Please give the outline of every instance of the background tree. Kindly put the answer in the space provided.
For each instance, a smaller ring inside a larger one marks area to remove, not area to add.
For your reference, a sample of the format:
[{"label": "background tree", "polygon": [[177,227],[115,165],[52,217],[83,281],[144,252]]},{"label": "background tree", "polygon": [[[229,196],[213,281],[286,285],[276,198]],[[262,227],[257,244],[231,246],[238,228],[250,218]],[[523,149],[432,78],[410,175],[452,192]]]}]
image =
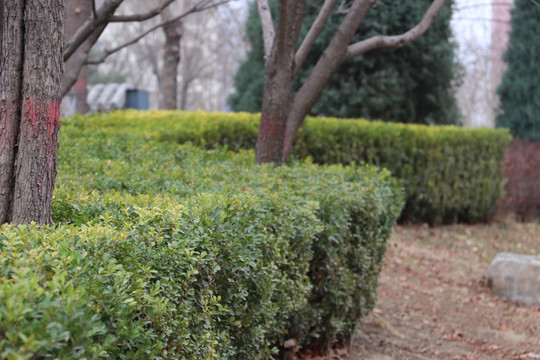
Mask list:
[{"label": "background tree", "polygon": [[496,125],[500,127],[509,127],[516,137],[526,140],[540,141],[540,96],[540,73],[538,69],[538,60],[540,56],[540,44],[537,40],[540,35],[540,7],[530,0],[516,0],[511,15],[511,29],[508,48],[505,58],[508,67],[503,76],[502,82],[498,90],[501,113],[496,119]]},{"label": "background tree", "polygon": [[[66,0],[66,14],[65,37],[66,42],[85,22],[92,14],[92,2],[85,0]],[[89,107],[87,101],[88,67],[85,65],[80,68],[76,81],[70,90],[76,100],[76,111],[80,113],[85,113],[89,111]]]},{"label": "background tree", "polygon": [[424,16],[414,27],[399,35],[375,35],[356,42],[351,41],[365,17],[375,4],[374,0],[364,0],[342,1],[340,5],[346,12],[331,40],[322,53],[310,74],[297,91],[293,90],[294,80],[322,31],[327,20],[337,6],[337,0],[325,0],[316,18],[299,47],[298,43],[307,0],[280,0],[279,5],[277,26],[274,26],[267,0],[256,0],[262,25],[265,54],[265,76],[261,117],[256,150],[256,159],[257,163],[270,162],[279,165],[288,155],[296,134],[305,117],[317,101],[320,95],[332,76],[344,62],[376,49],[393,48],[400,48],[424,34],[445,2],[444,0],[434,0],[427,10]]},{"label": "background tree", "polygon": [[[247,8],[238,2],[232,2],[200,12],[194,13],[182,19],[182,36],[180,44],[181,59],[178,68],[177,80],[178,94],[177,102],[180,109],[189,110],[223,111],[226,107],[226,100],[233,89],[233,76],[240,62],[244,58],[246,44],[244,36]],[[97,66],[92,66],[93,76],[89,81],[103,80],[103,75],[114,74],[124,74],[126,81],[150,93],[150,106],[154,108],[164,108],[163,82],[175,75],[165,70],[164,48],[166,40],[163,31],[156,31],[143,38],[136,43],[113,54]],[[143,33],[160,22],[160,17],[139,23],[112,23],[105,30],[94,50],[97,55],[105,48],[114,48],[130,40],[133,34]],[[145,0],[129,0],[118,9],[118,14],[127,14],[139,11],[147,11],[153,4]],[[183,0],[184,9],[189,9],[199,1]],[[171,4],[175,14],[182,13],[176,7],[180,2]]]},{"label": "background tree", "polygon": [[64,54],[65,68],[62,80],[62,95],[67,94],[75,82],[81,69],[85,65],[102,63],[108,57],[126,47],[134,44],[149,34],[160,28],[173,24],[191,14],[213,8],[230,1],[231,0],[200,0],[184,12],[162,22],[131,38],[127,41],[113,48],[106,48],[96,57],[90,57],[91,51],[108,25],[112,23],[125,23],[142,22],[157,17],[176,0],[161,0],[157,5],[153,3],[153,7],[142,12],[124,15],[116,14],[118,10],[125,0],[103,0],[102,5],[97,9],[95,0],[85,0],[92,4],[92,15],[76,31],[66,42]]},{"label": "background tree", "polygon": [[[167,109],[178,109],[178,66],[180,62],[180,42],[183,34],[182,27],[182,20],[179,19],[168,24],[162,28],[165,36],[165,42],[163,48],[163,75],[161,83],[162,108]],[[161,16],[164,21],[167,21],[174,18],[174,13],[171,7],[168,7],[162,12]],[[181,13],[182,1],[177,4],[178,9]]]},{"label": "background tree", "polygon": [[56,174],[56,159],[61,97],[60,88],[63,65],[62,52],[64,41],[64,0],[50,0],[45,2],[38,0],[9,0],[0,2],[2,21],[0,61],[0,222],[24,223],[35,221],[42,224],[51,222],[52,193]]},{"label": "background tree", "polygon": [[[452,2],[447,2],[441,10],[428,31],[419,39],[399,51],[386,50],[369,53],[346,61],[330,79],[310,113],[316,115],[346,117],[360,117],[390,121],[445,124],[457,122],[457,109],[452,86],[454,78],[454,45],[451,40],[450,20],[452,13]],[[247,24],[247,35],[253,47],[235,77],[236,93],[230,97],[230,106],[237,111],[257,112],[261,110],[264,75],[264,54],[261,25],[256,6],[252,6]],[[421,18],[430,0],[410,2],[385,2],[374,7],[366,16],[362,24],[353,37],[353,42],[378,34],[384,35],[402,33],[414,26],[417,19]],[[345,16],[345,12],[336,7],[329,17],[323,29],[294,81],[294,91],[298,90],[307,78]],[[314,21],[324,0],[308,2],[303,20],[300,38],[304,39],[311,25]],[[277,0],[269,4],[274,10],[274,16],[277,9]]]}]

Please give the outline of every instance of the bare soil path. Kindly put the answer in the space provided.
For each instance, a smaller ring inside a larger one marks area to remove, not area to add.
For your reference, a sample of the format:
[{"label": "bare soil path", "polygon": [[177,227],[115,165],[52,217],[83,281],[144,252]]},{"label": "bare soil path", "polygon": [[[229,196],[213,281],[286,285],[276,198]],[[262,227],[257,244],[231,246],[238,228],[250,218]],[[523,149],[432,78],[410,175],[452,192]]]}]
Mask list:
[{"label": "bare soil path", "polygon": [[398,226],[390,241],[384,267],[379,280],[379,300],[375,310],[365,320],[358,330],[348,354],[343,351],[336,359],[360,360],[421,359],[540,359],[540,308],[523,307],[518,304],[494,297],[484,285],[484,278],[490,263],[496,254],[503,251],[540,256],[540,223],[522,224],[507,222],[490,225],[461,225],[432,228],[425,226]]}]

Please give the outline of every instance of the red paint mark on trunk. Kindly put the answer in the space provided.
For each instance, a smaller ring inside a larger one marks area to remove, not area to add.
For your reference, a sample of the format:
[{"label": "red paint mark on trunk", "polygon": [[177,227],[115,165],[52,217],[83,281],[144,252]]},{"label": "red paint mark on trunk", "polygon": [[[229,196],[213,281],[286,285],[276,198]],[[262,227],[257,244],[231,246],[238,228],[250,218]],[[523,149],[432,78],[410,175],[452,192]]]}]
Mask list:
[{"label": "red paint mark on trunk", "polygon": [[74,85],[73,84],[72,88],[74,91],[86,90],[87,86],[87,82],[85,78],[78,78]]},{"label": "red paint mark on trunk", "polygon": [[37,104],[33,104],[31,99],[25,99],[23,104],[24,118],[28,120],[32,125],[33,129],[32,134],[34,134],[34,133],[37,128],[37,123],[36,118],[39,116],[38,111],[39,106],[39,102],[38,100]]},{"label": "red paint mark on trunk", "polygon": [[25,99],[23,104],[24,114],[24,120],[27,120],[32,127],[32,135],[34,136],[40,129],[44,130],[47,135],[47,148],[50,152],[52,146],[55,141],[54,136],[58,127],[60,124],[60,107],[61,103],[57,101],[39,100]]},{"label": "red paint mark on trunk", "polygon": [[281,121],[275,117],[264,113],[261,116],[260,126],[261,132],[265,137],[273,140],[277,139],[283,135],[284,130],[285,126],[283,121]]},{"label": "red paint mark on trunk", "polygon": [[60,102],[53,102],[48,105],[47,117],[48,135],[49,140],[52,142],[52,135],[56,126],[59,125],[60,115]]}]

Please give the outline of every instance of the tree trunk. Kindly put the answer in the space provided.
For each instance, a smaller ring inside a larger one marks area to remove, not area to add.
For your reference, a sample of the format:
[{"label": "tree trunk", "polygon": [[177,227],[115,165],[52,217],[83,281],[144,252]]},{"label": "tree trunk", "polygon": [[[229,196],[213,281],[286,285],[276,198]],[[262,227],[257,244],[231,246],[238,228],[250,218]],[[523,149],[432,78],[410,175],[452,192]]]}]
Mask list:
[{"label": "tree trunk", "polygon": [[[162,108],[167,109],[178,109],[178,91],[177,89],[178,67],[180,60],[180,41],[183,33],[182,30],[182,20],[178,20],[162,28],[166,38],[164,46],[163,68],[162,72],[163,76],[162,87]],[[163,10],[162,16],[165,21],[174,17],[169,7]]]},{"label": "tree trunk", "polygon": [[1,113],[0,134],[0,224],[11,220],[11,214],[13,191],[13,174],[16,151],[16,144],[18,136],[21,113],[20,109],[21,75],[23,60],[23,39],[24,35],[23,26],[24,9],[21,1],[3,0],[1,4],[4,20],[2,24],[1,52],[2,56],[0,64],[0,109]]},{"label": "tree trunk", "polygon": [[257,163],[272,162],[279,166],[288,156],[297,132],[304,119],[319,97],[327,83],[343,62],[372,50],[384,48],[400,48],[422,35],[430,26],[445,0],[434,0],[419,23],[402,34],[390,36],[376,36],[351,44],[352,38],[368,12],[375,4],[377,0],[356,0],[352,1],[341,24],[301,88],[292,97],[292,81],[309,51],[335,4],[335,0],[326,0],[321,11],[300,47],[299,52],[295,54],[298,37],[298,31],[302,21],[306,0],[280,0],[278,28],[275,36],[267,0],[257,0],[262,27],[265,50],[265,82],[256,158]]},{"label": "tree trunk", "polygon": [[189,91],[188,93],[190,82],[184,81],[182,84],[181,88],[180,99],[180,105],[179,109],[182,110],[187,110],[188,98]]},{"label": "tree trunk", "polygon": [[[92,2],[85,0],[66,0],[66,17],[65,38],[66,42],[91,16],[92,12]],[[87,66],[86,65],[81,68],[75,83],[69,92],[76,98],[76,111],[82,114],[89,112],[89,107],[87,101],[87,94],[88,72]]]},{"label": "tree trunk", "polygon": [[58,146],[59,117],[61,99],[59,90],[63,67],[64,0],[51,0],[44,2],[37,0],[8,0],[0,3],[3,8],[4,20],[1,42],[0,83],[1,116],[0,129],[0,222],[28,223],[34,221],[40,224],[51,223],[52,196],[56,174],[56,158]]},{"label": "tree trunk", "polygon": [[284,162],[283,154],[284,136],[286,125],[288,111],[290,104],[293,75],[292,68],[282,64],[282,61],[276,61],[267,68],[265,79],[264,93],[259,130],[256,148],[256,163],[263,163],[271,162],[278,166]]},{"label": "tree trunk", "polygon": [[297,45],[303,16],[307,0],[298,0],[292,1],[280,0],[280,11],[277,29],[269,56],[266,61],[265,80],[263,94],[263,102],[261,112],[261,120],[259,128],[256,150],[256,163],[262,163],[271,162],[278,166],[284,162],[283,149],[287,118],[292,98],[292,89],[295,65],[294,60]]}]

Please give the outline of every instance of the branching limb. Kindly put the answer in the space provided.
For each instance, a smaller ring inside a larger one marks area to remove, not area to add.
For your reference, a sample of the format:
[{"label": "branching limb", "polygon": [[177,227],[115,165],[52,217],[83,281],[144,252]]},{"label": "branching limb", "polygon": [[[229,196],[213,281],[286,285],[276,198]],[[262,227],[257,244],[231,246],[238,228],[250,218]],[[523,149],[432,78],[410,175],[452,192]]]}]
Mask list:
[{"label": "branching limb", "polygon": [[77,49],[80,46],[89,38],[94,31],[103,25],[107,24],[111,16],[124,0],[105,0],[102,6],[98,9],[94,18],[86,21],[65,44],[64,57],[64,62],[68,60],[70,57]]},{"label": "branching limb", "polygon": [[160,5],[154,8],[147,12],[142,14],[126,15],[116,15],[111,17],[110,22],[138,22],[147,20],[154,17],[158,15],[168,6],[176,0],[167,0]]},{"label": "branching limb", "polygon": [[321,33],[328,18],[332,12],[334,7],[338,0],[325,0],[325,1],[317,17],[308,32],[302,43],[295,56],[295,65],[294,74],[296,74],[305,60],[313,45]]},{"label": "branching limb", "polygon": [[388,36],[375,36],[355,43],[348,46],[346,56],[346,60],[353,58],[359,55],[375,49],[386,48],[400,48],[421,36],[429,27],[434,20],[438,12],[444,4],[445,0],[434,0],[419,23],[408,31],[400,35]]},{"label": "branching limb", "polygon": [[169,20],[163,22],[147,30],[131,40],[116,47],[112,49],[106,49],[98,58],[92,59],[88,59],[86,62],[87,65],[96,65],[104,62],[106,58],[124,48],[134,44],[147,35],[160,28],[164,27],[173,23],[193,13],[204,11],[213,8],[217,7],[226,3],[230,2],[232,0],[225,0],[219,1],[211,4],[212,0],[203,0],[198,3],[185,12]]},{"label": "branching limb", "polygon": [[265,54],[265,59],[268,59],[270,54],[275,35],[275,31],[272,19],[271,11],[267,0],[256,0],[258,8],[259,16],[261,21],[263,34],[263,38]]}]

